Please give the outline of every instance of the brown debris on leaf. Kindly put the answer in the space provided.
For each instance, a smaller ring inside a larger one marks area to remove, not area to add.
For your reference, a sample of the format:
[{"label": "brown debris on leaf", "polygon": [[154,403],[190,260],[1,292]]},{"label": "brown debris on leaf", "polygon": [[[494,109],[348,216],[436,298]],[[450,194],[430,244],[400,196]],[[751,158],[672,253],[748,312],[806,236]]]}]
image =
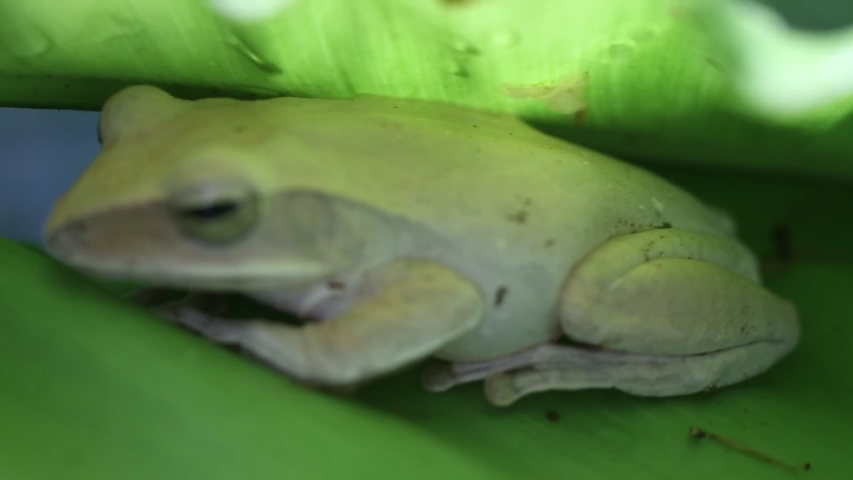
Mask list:
[{"label": "brown debris on leaf", "polygon": [[529,85],[515,85],[507,84],[503,86],[504,93],[512,98],[523,99],[536,99],[545,103],[558,113],[570,115],[581,111],[585,112],[587,107],[586,98],[586,91],[588,79],[588,71],[583,73],[566,75],[553,82],[545,82]]}]

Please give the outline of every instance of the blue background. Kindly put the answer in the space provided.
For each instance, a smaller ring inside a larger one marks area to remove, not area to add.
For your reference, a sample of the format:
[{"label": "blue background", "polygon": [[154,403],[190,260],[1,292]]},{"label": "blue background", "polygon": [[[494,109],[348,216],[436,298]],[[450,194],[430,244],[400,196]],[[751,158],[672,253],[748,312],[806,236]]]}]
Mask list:
[{"label": "blue background", "polygon": [[59,110],[44,110],[13,108],[0,108],[0,236],[38,245],[41,241],[41,226],[55,199],[65,191],[83,171],[100,149],[97,139],[98,112]]}]

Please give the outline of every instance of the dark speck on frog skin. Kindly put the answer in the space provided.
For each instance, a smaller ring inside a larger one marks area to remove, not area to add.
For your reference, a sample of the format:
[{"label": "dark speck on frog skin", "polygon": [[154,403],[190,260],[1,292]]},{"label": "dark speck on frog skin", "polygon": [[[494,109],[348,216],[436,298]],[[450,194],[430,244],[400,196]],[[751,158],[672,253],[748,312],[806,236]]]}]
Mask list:
[{"label": "dark speck on frog skin", "polygon": [[500,306],[504,302],[505,298],[508,293],[508,287],[501,285],[497,290],[495,295],[494,304],[496,306]]},{"label": "dark speck on frog skin", "polygon": [[529,213],[528,209],[532,203],[531,197],[517,196],[516,200],[519,204],[519,207],[516,212],[508,215],[509,220],[522,225],[526,223],[528,218]]},{"label": "dark speck on frog skin", "polygon": [[545,417],[548,421],[553,423],[558,421],[560,417],[559,413],[555,411],[548,411]]},{"label": "dark speck on frog skin", "polygon": [[514,222],[521,224],[525,224],[527,220],[528,214],[525,210],[519,210],[509,216],[509,219]]},{"label": "dark speck on frog skin", "polygon": [[345,288],[346,286],[344,282],[337,280],[332,280],[327,283],[329,289],[336,290],[341,290]]}]

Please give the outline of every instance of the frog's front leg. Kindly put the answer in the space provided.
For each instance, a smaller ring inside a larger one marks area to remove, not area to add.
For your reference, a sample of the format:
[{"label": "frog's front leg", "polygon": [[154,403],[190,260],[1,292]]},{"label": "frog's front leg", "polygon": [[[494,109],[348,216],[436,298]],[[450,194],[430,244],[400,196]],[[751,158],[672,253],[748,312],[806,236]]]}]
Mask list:
[{"label": "frog's front leg", "polygon": [[361,299],[337,316],[320,323],[308,323],[300,328],[264,320],[231,320],[212,317],[193,309],[180,310],[171,314],[172,318],[216,342],[235,345],[287,374],[307,383],[333,387],[351,385],[398,369],[429,356],[444,345],[475,328],[482,321],[484,305],[478,288],[446,267],[424,260],[400,260],[369,272],[358,287],[363,293]]},{"label": "frog's front leg", "polygon": [[[796,311],[791,303],[774,295],[758,283],[757,265],[750,253],[734,240],[675,229],[661,229],[614,238],[592,252],[575,267],[563,287],[559,305],[561,323],[568,338],[597,348],[578,345],[541,345],[515,356],[511,371],[497,371],[484,363],[477,369],[457,367],[455,378],[445,369],[441,378],[444,385],[473,380],[477,373],[485,379],[486,396],[496,405],[508,405],[523,396],[537,391],[613,388],[637,395],[652,396],[683,395],[739,382],[765,371],[795,346],[799,333]],[[500,367],[504,360],[495,359],[492,366]]]}]

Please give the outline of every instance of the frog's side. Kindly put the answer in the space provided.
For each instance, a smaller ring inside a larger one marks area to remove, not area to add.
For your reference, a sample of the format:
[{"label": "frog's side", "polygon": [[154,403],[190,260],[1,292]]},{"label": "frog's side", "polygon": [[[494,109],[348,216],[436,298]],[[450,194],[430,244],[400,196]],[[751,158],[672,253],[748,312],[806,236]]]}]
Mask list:
[{"label": "frog's side", "polygon": [[[656,176],[595,152],[545,136],[512,117],[441,104],[368,96],[345,100],[283,98],[252,102],[223,99],[181,101],[151,87],[132,87],[115,95],[105,106],[100,126],[105,148],[76,185],[57,203],[46,228],[47,246],[62,261],[91,272],[201,291],[237,291],[313,320],[300,328],[260,320],[237,322],[218,318],[184,306],[167,315],[219,342],[237,344],[290,375],[316,384],[345,385],[372,378],[431,356],[452,362],[426,370],[423,383],[434,391],[462,382],[484,379],[490,401],[505,406],[526,393],[550,389],[614,388],[640,395],[678,395],[733,383],[764,371],[795,347],[799,333],[795,307],[759,286],[757,260],[735,238],[731,219]],[[602,348],[554,343],[561,337]]]}]

